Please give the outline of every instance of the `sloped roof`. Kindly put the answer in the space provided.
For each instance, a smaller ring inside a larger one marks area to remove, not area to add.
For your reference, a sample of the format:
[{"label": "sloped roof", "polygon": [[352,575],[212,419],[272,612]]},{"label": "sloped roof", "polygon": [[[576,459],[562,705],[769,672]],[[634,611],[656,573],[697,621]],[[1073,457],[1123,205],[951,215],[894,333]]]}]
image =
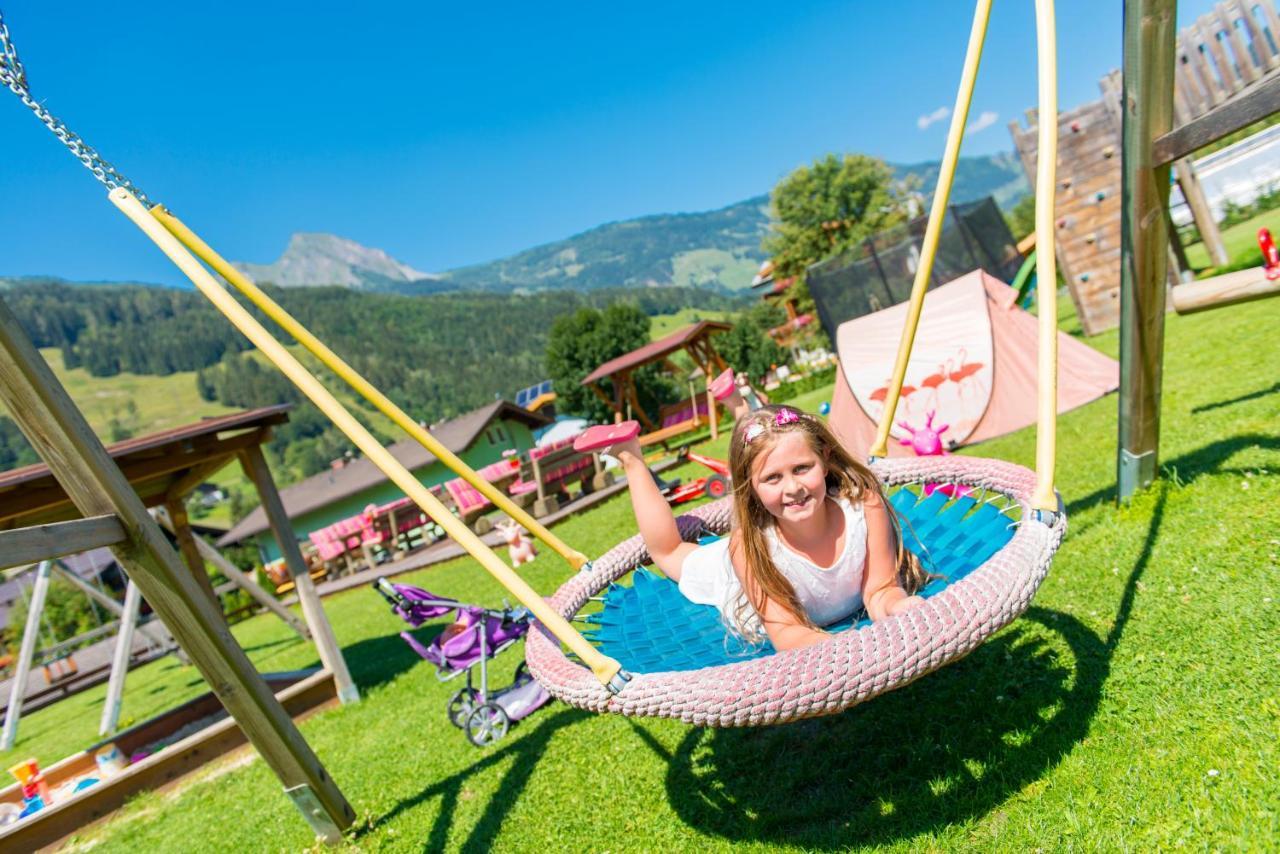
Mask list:
[{"label": "sloped roof", "polygon": [[702,321],[676,331],[658,340],[602,364],[580,383],[586,385],[609,376],[620,371],[641,366],[664,357],[682,348],[688,343],[708,333],[725,332],[733,328],[731,324],[715,321]]},{"label": "sloped roof", "polygon": [[[146,506],[154,506],[163,502],[175,486],[185,481],[194,472],[215,470],[235,458],[236,453],[248,444],[264,442],[271,426],[286,423],[292,404],[281,404],[210,418],[110,445],[106,449]],[[0,529],[46,523],[79,517],[80,513],[44,463],[37,463],[0,474]]]},{"label": "sloped roof", "polygon": [[[280,491],[286,513],[291,519],[355,494],[387,480],[386,475],[369,460],[363,457],[337,469],[326,470]],[[501,400],[430,428],[432,435],[451,452],[461,455],[494,419],[502,417],[525,422],[532,428],[542,427],[552,422],[544,415],[530,412],[508,401]],[[436,457],[420,445],[416,440],[409,438],[388,446],[386,450],[410,472],[436,462]],[[219,546],[231,545],[267,530],[270,526],[260,505],[217,541]]]}]

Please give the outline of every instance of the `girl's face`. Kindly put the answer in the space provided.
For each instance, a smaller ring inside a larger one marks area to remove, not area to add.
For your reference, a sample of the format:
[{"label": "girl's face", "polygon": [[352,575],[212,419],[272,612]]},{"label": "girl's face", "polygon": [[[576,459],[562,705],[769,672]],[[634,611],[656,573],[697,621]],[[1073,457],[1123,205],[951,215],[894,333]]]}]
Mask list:
[{"label": "girl's face", "polygon": [[814,452],[804,434],[798,431],[785,432],[757,457],[752,467],[751,485],[756,496],[771,515],[781,521],[800,523],[812,518],[826,496],[826,467],[822,458]]}]

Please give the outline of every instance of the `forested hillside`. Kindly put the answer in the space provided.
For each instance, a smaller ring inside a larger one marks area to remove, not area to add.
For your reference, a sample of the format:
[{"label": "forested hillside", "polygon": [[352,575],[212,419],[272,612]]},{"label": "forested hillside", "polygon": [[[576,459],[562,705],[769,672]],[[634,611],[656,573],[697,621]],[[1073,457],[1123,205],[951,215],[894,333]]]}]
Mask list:
[{"label": "forested hillside", "polygon": [[[605,289],[586,294],[562,291],[528,295],[468,293],[415,297],[329,288],[269,289],[275,299],[417,420],[432,423],[463,413],[545,378],[544,355],[549,330],[555,318],[585,307],[599,308],[615,302],[632,302],[648,315],[669,313],[688,307],[722,311],[742,302],[712,291],[689,289]],[[82,367],[94,376],[109,377],[121,372],[160,375],[196,370],[200,396],[228,406],[247,407],[302,400],[290,385],[247,353],[249,343],[197,292],[145,287],[94,287],[51,284],[39,287],[15,286],[6,291],[5,300],[39,348],[59,348],[66,368]],[[296,477],[317,471],[347,445],[309,405],[300,405],[291,418],[295,426],[281,432],[275,451]],[[32,460],[19,438],[0,422],[0,469]]]}]

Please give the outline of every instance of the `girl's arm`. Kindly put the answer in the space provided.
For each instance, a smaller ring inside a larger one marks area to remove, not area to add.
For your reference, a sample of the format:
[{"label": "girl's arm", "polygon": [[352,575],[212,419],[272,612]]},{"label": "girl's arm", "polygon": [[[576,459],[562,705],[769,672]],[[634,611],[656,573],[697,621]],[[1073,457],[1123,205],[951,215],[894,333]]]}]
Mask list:
[{"label": "girl's arm", "polygon": [[[828,639],[830,634],[804,624],[785,607],[771,599],[766,598],[764,607],[759,613],[764,627],[774,648],[779,651],[803,648]],[[738,532],[734,531],[731,541],[730,554],[735,573],[746,591],[750,602],[759,601],[760,591],[747,571],[745,557]]]},{"label": "girl's arm", "polygon": [[638,440],[633,440],[604,450],[619,460],[626,473],[629,492],[639,531],[653,561],[664,574],[673,581],[679,582],[683,562],[686,556],[697,548],[697,544],[684,542],[679,534],[674,515],[645,463]]},{"label": "girl's arm", "polygon": [[867,527],[867,556],[863,582],[863,602],[873,622],[912,609],[924,601],[918,596],[911,596],[899,585],[897,575],[897,541],[888,510],[879,495],[864,496],[863,506]]}]

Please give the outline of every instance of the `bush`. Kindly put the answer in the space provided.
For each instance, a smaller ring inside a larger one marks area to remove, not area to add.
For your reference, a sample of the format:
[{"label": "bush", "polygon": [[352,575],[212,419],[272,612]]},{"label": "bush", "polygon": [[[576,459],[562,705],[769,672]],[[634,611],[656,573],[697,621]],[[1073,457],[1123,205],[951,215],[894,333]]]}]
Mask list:
[{"label": "bush", "polygon": [[772,403],[781,403],[794,398],[802,394],[833,384],[835,379],[836,366],[829,366],[803,376],[795,381],[783,382],[778,388],[771,390],[766,393]]}]

